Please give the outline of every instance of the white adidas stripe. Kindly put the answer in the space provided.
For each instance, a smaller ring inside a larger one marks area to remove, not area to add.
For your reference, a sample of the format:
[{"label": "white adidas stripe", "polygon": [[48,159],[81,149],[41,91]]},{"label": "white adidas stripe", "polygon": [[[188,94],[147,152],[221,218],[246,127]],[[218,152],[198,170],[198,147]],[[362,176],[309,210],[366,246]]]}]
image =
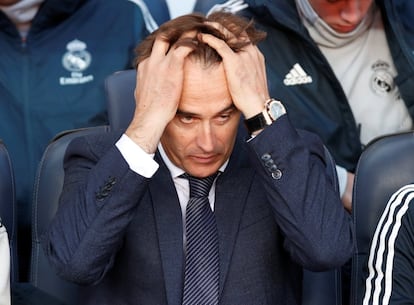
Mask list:
[{"label": "white adidas stripe", "polygon": [[[406,213],[409,207],[410,202],[414,199],[414,183],[403,187],[393,194],[388,202],[380,219],[373,237],[368,262],[368,266],[369,274],[366,280],[366,288],[363,301],[363,305],[371,304],[376,305],[380,304],[385,305],[389,302],[392,290],[392,276],[395,246],[395,242],[398,236],[402,218]],[[382,300],[379,299],[382,291],[382,285],[384,285],[384,290]],[[385,271],[381,268],[385,260]],[[389,235],[389,239],[385,240],[387,235]],[[370,303],[372,297],[372,302]]]},{"label": "white adidas stripe", "polygon": [[220,12],[220,11],[224,12],[228,12],[234,14],[248,7],[248,4],[243,1],[245,0],[229,0],[229,1],[219,4],[221,3],[216,4],[210,8],[206,15],[208,16],[209,15],[215,12]]},{"label": "white adidas stripe", "polygon": [[158,25],[152,16],[148,8],[143,0],[127,0],[134,3],[139,6],[143,14],[145,25],[146,23],[146,29],[147,29],[149,33],[151,33],[157,29],[158,29]]}]

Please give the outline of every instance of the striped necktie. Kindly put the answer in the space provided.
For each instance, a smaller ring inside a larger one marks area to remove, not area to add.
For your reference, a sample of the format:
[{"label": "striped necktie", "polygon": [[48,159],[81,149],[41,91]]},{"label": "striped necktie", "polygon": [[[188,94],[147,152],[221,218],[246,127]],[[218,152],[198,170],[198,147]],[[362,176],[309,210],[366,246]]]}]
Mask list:
[{"label": "striped necktie", "polygon": [[190,184],[190,199],[187,206],[186,213],[186,237],[187,241],[186,246],[185,275],[183,305],[214,305],[218,304],[219,281],[219,263],[218,242],[217,229],[214,214],[210,207],[208,196],[210,189],[217,174],[204,178],[198,178],[185,174]]}]

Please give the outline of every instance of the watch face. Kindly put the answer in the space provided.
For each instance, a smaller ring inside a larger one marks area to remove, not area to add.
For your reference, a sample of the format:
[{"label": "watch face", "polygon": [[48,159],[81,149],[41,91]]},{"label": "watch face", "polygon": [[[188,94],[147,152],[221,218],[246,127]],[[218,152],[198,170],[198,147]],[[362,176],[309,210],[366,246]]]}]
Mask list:
[{"label": "watch face", "polygon": [[280,117],[281,116],[286,113],[286,111],[283,105],[279,102],[275,100],[272,100],[268,105],[268,113],[271,118],[273,121]]}]

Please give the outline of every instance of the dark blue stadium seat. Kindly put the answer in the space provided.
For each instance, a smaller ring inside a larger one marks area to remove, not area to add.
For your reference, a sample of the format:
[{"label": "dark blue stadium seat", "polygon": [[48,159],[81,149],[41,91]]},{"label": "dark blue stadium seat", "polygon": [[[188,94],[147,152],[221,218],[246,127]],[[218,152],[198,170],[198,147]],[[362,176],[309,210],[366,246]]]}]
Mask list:
[{"label": "dark blue stadium seat", "polygon": [[[77,299],[78,295],[79,287],[62,279],[56,275],[47,258],[43,250],[41,242],[42,236],[47,229],[58,208],[60,194],[63,184],[64,177],[63,162],[65,152],[67,146],[72,139],[79,136],[96,132],[107,132],[108,126],[93,127],[62,132],[53,139],[46,149],[41,160],[36,177],[33,207],[32,249],[32,253],[30,275],[30,283],[36,290],[37,298],[44,297],[48,295],[61,302],[68,305],[80,304]],[[34,290],[30,287],[22,287],[29,292]],[[44,294],[40,295],[39,290]],[[20,293],[21,297],[24,294]]]}]

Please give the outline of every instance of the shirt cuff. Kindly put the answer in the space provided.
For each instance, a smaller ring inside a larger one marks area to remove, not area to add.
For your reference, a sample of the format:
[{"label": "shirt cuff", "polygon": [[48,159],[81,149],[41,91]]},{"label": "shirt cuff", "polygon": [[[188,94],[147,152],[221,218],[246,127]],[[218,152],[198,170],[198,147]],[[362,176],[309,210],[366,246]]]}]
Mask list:
[{"label": "shirt cuff", "polygon": [[147,178],[151,178],[159,168],[159,164],[154,160],[154,154],[148,154],[127,136],[128,135],[123,134],[119,140],[115,144],[118,149],[128,164],[131,170],[140,175]]}]

